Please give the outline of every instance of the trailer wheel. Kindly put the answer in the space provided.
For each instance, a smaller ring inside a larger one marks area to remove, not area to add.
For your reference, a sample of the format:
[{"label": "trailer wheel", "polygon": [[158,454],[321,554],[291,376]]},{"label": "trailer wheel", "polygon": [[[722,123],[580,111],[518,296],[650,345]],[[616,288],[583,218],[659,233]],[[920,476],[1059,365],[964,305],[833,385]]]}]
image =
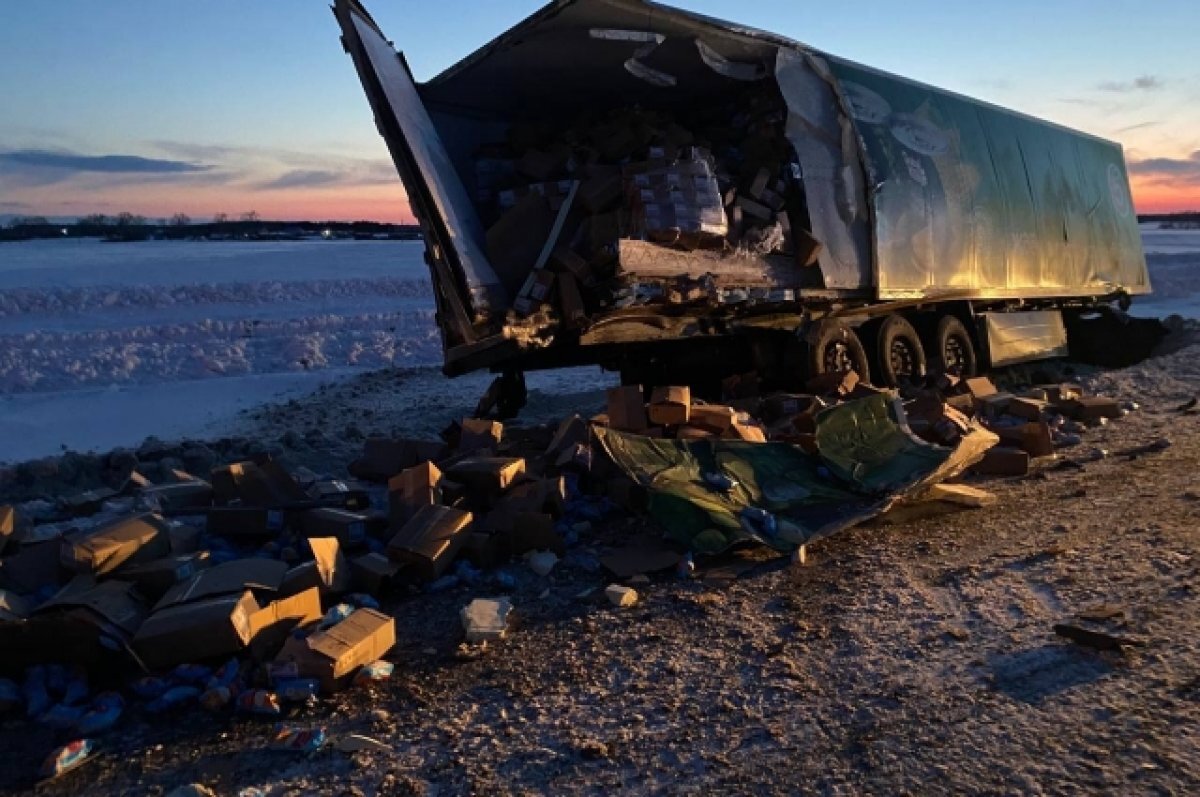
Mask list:
[{"label": "trailer wheel", "polygon": [[811,341],[808,356],[808,372],[810,376],[834,372],[855,371],[863,382],[870,382],[870,371],[869,362],[862,343],[854,329],[840,321],[830,320],[821,323]]},{"label": "trailer wheel", "polygon": [[934,360],[936,368],[942,373],[951,373],[966,378],[975,376],[978,372],[978,358],[970,332],[960,319],[951,315],[946,315],[940,319],[936,330]]},{"label": "trailer wheel", "polygon": [[916,330],[908,320],[899,315],[892,315],[885,318],[879,329],[877,341],[877,363],[882,384],[889,387],[898,387],[901,383],[914,382],[924,378],[927,366],[925,349]]}]

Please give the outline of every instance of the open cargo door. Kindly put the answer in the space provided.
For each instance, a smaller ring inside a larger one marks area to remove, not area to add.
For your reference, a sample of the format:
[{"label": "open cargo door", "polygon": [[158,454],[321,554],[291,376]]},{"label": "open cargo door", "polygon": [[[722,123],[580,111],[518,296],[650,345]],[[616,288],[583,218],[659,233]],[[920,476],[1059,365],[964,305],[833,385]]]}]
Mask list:
[{"label": "open cargo door", "polygon": [[448,372],[455,369],[452,362],[464,356],[478,356],[482,348],[506,343],[501,337],[487,338],[491,318],[502,318],[509,302],[502,285],[485,254],[485,237],[481,222],[420,97],[408,65],[356,0],[336,0],[333,10],[342,31],[342,44],[351,56],[375,116],[377,127],[385,140],[408,195],[412,210],[422,227],[436,298]]}]

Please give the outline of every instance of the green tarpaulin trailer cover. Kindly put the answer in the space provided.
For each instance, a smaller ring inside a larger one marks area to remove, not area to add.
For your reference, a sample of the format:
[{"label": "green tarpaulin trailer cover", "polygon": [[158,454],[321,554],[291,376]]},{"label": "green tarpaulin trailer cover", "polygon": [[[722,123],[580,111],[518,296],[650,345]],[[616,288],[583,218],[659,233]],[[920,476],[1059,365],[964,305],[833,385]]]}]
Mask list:
[{"label": "green tarpaulin trailer cover", "polygon": [[[739,542],[752,539],[784,552],[880,515],[899,501],[917,498],[930,487],[958,475],[998,442],[995,434],[975,426],[955,449],[933,446],[909,432],[899,399],[882,394],[830,407],[817,417],[817,454],[812,454],[786,443],[755,443],[718,439],[684,441],[657,439],[601,428],[595,430],[602,447],[622,470],[649,490],[649,513],[662,523],[671,538],[699,554],[716,554]],[[709,484],[719,474],[735,482],[727,492]]]}]

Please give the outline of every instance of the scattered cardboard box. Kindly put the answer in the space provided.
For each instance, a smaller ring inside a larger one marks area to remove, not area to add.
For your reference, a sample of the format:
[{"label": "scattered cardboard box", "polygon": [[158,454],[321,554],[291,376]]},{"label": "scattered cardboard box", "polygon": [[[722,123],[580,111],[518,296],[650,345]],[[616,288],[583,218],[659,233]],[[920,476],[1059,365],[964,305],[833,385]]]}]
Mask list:
[{"label": "scattered cardboard box", "polygon": [[233,537],[247,537],[274,538],[288,526],[288,513],[281,509],[234,506],[214,506],[205,510],[208,532],[222,536]]},{"label": "scattered cardboard box", "polygon": [[338,480],[323,480],[315,482],[307,488],[307,494],[314,500],[334,505],[338,508],[353,510],[367,510],[370,506],[370,498],[367,490],[361,483]]},{"label": "scattered cardboard box", "polygon": [[732,408],[724,405],[693,405],[690,410],[688,424],[693,427],[699,428],[717,435],[722,435],[734,424],[737,414]]},{"label": "scattered cardboard box", "polygon": [[464,545],[473,520],[472,513],[442,506],[427,506],[419,510],[397,533],[388,545],[388,554],[394,560],[411,565],[418,577],[431,581],[439,577]]},{"label": "scattered cardboard box", "polygon": [[345,548],[351,548],[365,544],[367,537],[367,517],[362,514],[334,508],[323,508],[305,511],[299,515],[300,531],[307,537],[335,537]]},{"label": "scattered cardboard box", "polygon": [[607,392],[607,413],[610,427],[620,431],[637,432],[642,432],[646,430],[649,424],[644,405],[643,392],[640,386],[629,385],[611,388]]},{"label": "scattered cardboard box", "polygon": [[496,494],[508,488],[521,475],[525,472],[525,460],[521,458],[481,456],[463,459],[447,468],[447,475],[454,481],[465,485],[469,490],[480,491],[490,494]]},{"label": "scattered cardboard box", "polygon": [[500,445],[503,434],[503,424],[496,421],[473,418],[464,418],[460,424],[461,429],[458,447],[459,452],[495,451]]},{"label": "scattered cardboard box", "polygon": [[980,461],[971,468],[974,472],[985,475],[1006,476],[1021,476],[1028,474],[1030,463],[1030,455],[1021,449],[1001,446],[997,446],[988,450]]},{"label": "scattered cardboard box", "polygon": [[136,517],[117,520],[85,535],[64,539],[62,547],[62,562],[64,567],[76,572],[98,575],[108,574],[127,562],[146,562],[170,554],[169,526],[160,516],[147,514]]},{"label": "scattered cardboard box", "polygon": [[1102,419],[1117,419],[1122,417],[1122,409],[1118,400],[1102,397],[1079,397],[1061,402],[1060,406],[1074,419],[1079,421],[1090,422],[1098,421]]},{"label": "scattered cardboard box", "polygon": [[388,481],[388,493],[390,517],[394,524],[401,525],[409,519],[422,507],[435,505],[441,502],[442,494],[443,475],[440,469],[432,462],[427,461],[406,469]]},{"label": "scattered cardboard box", "polygon": [[261,594],[272,595],[278,592],[288,569],[287,565],[281,561],[261,558],[235,560],[212,566],[173,586],[154,607],[156,611],[165,607],[214,597],[240,593],[247,590],[254,590]]},{"label": "scattered cardboard box", "polygon": [[1027,453],[1031,457],[1035,458],[1052,456],[1055,452],[1052,435],[1048,425],[1043,421],[1038,421],[1015,426],[991,427],[991,431],[999,436],[1003,445],[1019,448]]},{"label": "scattered cardboard box", "polygon": [[208,551],[199,551],[194,553],[174,554],[151,561],[140,563],[126,563],[113,573],[115,577],[133,583],[143,595],[152,602],[157,602],[174,585],[192,577],[197,573],[211,566],[211,557]]},{"label": "scattered cardboard box", "polygon": [[350,569],[352,576],[352,582],[356,589],[364,591],[369,594],[377,595],[389,588],[402,568],[401,564],[394,562],[385,555],[380,553],[368,553],[350,560]]},{"label": "scattered cardboard box", "polygon": [[203,510],[213,505],[214,493],[212,486],[207,481],[195,480],[188,482],[183,482],[146,487],[141,490],[141,496],[152,504],[156,503],[162,510],[176,512],[189,509]]},{"label": "scattered cardboard box", "polygon": [[300,676],[319,678],[323,690],[328,693],[336,692],[359,668],[383,657],[396,643],[394,619],[373,609],[358,609],[343,621],[326,630],[315,632],[304,640],[289,641],[277,659],[295,661]]},{"label": "scattered cardboard box", "polygon": [[691,411],[691,395],[690,388],[685,386],[668,386],[655,388],[648,409],[648,419],[651,424],[666,426],[676,426],[688,423]]}]

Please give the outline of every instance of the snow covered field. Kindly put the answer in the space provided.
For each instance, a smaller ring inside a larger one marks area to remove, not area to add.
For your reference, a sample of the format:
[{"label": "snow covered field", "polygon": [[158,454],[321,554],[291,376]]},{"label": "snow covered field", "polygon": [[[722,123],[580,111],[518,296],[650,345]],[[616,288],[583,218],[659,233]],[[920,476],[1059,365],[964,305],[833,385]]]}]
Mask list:
[{"label": "snow covered field", "polygon": [[[267,401],[307,393],[323,382],[386,366],[419,368],[428,389],[436,386],[441,355],[431,292],[419,242],[306,241],[298,242],[146,242],[123,244],[65,240],[0,244],[0,462],[58,453],[65,446],[83,451],[136,444],[149,434],[164,438],[218,435],[230,430],[239,410]],[[1148,225],[1142,229],[1156,295],[1135,305],[1135,314],[1200,316],[1200,231],[1162,231]],[[454,393],[481,390],[482,380],[467,380],[454,386]],[[546,390],[558,390],[562,380],[538,378]]]}]

